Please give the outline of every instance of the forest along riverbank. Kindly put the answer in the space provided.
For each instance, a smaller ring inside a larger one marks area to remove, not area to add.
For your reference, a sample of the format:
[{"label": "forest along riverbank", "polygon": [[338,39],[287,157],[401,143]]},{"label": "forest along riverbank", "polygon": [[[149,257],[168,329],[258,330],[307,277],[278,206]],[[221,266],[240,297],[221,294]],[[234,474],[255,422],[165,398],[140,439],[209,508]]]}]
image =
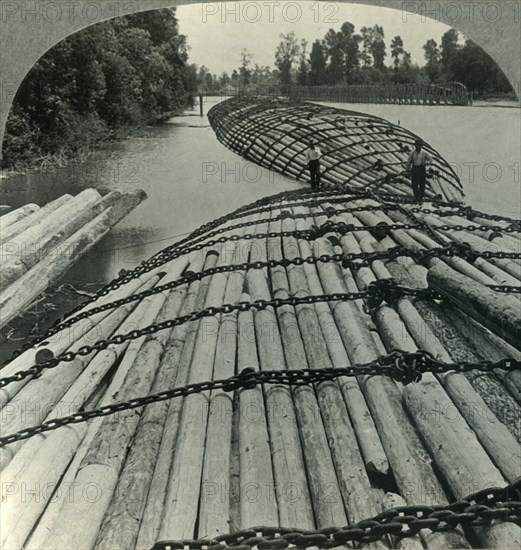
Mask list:
[{"label": "forest along riverbank", "polygon": [[319,104],[371,114],[383,118],[394,124],[400,123],[403,127],[417,134],[431,144],[452,166],[462,181],[465,191],[465,202],[477,209],[493,213],[519,218],[521,199],[520,168],[521,134],[521,110],[518,103],[510,102],[511,108],[506,108],[504,103],[496,107],[494,104],[483,102],[478,105],[465,107],[455,106],[406,106],[382,104],[360,104],[328,103],[324,102]]}]

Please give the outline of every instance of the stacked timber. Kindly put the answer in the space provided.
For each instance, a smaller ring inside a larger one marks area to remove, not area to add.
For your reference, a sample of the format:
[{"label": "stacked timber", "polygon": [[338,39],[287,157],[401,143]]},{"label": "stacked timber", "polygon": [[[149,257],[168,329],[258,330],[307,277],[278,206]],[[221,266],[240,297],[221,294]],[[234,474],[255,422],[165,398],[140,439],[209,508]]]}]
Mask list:
[{"label": "stacked timber", "polygon": [[[519,429],[521,385],[519,371],[425,374],[421,381],[404,386],[387,376],[359,376],[301,386],[269,385],[230,391],[218,389],[129,409],[116,407],[108,416],[70,424],[1,447],[0,458],[2,488],[2,548],[59,549],[149,549],[158,541],[213,537],[260,524],[312,530],[351,524],[396,506],[445,504],[486,487],[502,487],[520,477],[521,454]],[[495,286],[521,281],[520,263],[479,258],[481,239],[470,228],[485,229],[469,219],[456,205],[413,209],[418,222],[430,223],[430,236],[399,221],[411,207],[365,199],[341,191],[307,194],[299,191],[263,200],[202,231],[178,248],[165,249],[162,261],[85,307],[84,311],[118,301],[119,307],[104,310],[69,325],[40,346],[26,351],[1,370],[1,379],[31,367],[39,352],[58,357],[100,340],[122,335],[208,308],[206,315],[156,332],[138,332],[131,338],[87,351],[44,371],[38,379],[25,378],[1,389],[2,434],[16,433],[49,420],[199,382],[230,377],[247,368],[255,371],[323,369],[368,363],[394,350],[426,350],[443,363],[519,358],[519,294],[498,291]],[[502,548],[520,544],[521,529],[512,522],[495,521],[485,526],[436,532],[425,529],[411,539],[388,538],[369,544],[374,548]],[[376,280],[392,278],[412,289],[432,288],[441,293],[435,298],[385,300],[370,312],[362,299],[307,302],[308,297],[360,291]],[[404,255],[374,260],[357,268],[337,261],[298,262],[335,254],[354,255],[399,247]],[[421,263],[413,253],[443,250],[451,235],[446,219],[459,228],[453,240],[464,240],[479,253],[476,259],[430,254]],[[299,298],[299,303],[230,312],[222,305]],[[521,240],[510,231],[500,235],[496,227],[493,240],[519,250]],[[322,236],[311,237],[307,230],[324,226]],[[341,231],[342,222],[357,230]],[[214,231],[226,239],[216,244]]]},{"label": "stacked timber", "polygon": [[[307,183],[310,177],[307,169],[305,153],[311,139],[321,150],[322,182],[324,186],[336,187],[342,186],[348,191],[369,189],[376,193],[392,193],[408,196],[412,194],[410,180],[406,173],[406,161],[418,137],[410,131],[377,117],[356,112],[304,103],[292,103],[276,98],[247,100],[233,98],[215,105],[208,113],[208,117],[217,137],[223,144],[249,161]],[[450,165],[430,145],[425,144],[424,148],[432,156],[433,161],[428,171],[426,197],[459,202],[463,196],[463,189],[458,177]]]},{"label": "stacked timber", "polygon": [[74,196],[66,194],[40,207],[35,204],[28,204],[5,215],[0,218],[0,239],[2,266],[0,273],[0,328],[22,312],[42,293],[51,286],[84,254],[102,238],[123,218],[146,198],[144,191],[123,192],[115,190],[102,195],[95,189],[87,189]]},{"label": "stacked timber", "polygon": [[[515,220],[485,214],[453,202],[429,202],[419,207],[408,203],[403,194],[368,197],[342,188],[310,193],[302,189],[265,198],[206,225],[124,275],[0,370],[0,423],[1,549],[104,549],[205,548],[230,533],[242,533],[233,541],[210,547],[283,548],[286,541],[265,540],[255,535],[269,531],[284,537],[291,528],[311,534],[306,547],[339,546],[329,537],[339,529],[401,506],[416,507],[402,513],[403,522],[484,489],[507,487],[521,476],[521,373],[498,360],[521,361],[520,329],[521,235]],[[344,546],[375,549],[518,548],[521,543],[520,519],[501,510],[476,525],[452,523],[450,512],[437,512],[447,522],[438,530],[429,519],[413,537],[400,538],[395,529],[368,543]],[[244,373],[331,372],[331,368],[362,366],[371,363],[374,371],[299,384],[275,383],[234,386],[206,384]],[[444,372],[433,369],[407,384],[383,371],[383,358],[420,352],[449,367]],[[487,371],[459,369],[459,364],[495,362]],[[395,288],[374,301],[368,289]],[[202,383],[196,393],[171,392]]]}]

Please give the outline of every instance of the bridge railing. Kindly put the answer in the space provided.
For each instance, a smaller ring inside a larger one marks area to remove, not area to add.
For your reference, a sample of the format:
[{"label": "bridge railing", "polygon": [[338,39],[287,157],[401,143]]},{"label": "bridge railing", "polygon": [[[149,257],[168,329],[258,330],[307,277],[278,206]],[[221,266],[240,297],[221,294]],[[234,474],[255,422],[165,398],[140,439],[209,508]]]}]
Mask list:
[{"label": "bridge railing", "polygon": [[251,96],[288,97],[293,100],[302,100],[353,103],[384,103],[410,105],[468,105],[470,101],[470,95],[467,89],[463,84],[456,82],[449,82],[441,84],[411,84],[349,85],[291,86],[274,85],[270,86],[248,86],[238,88],[235,95],[242,97]]}]

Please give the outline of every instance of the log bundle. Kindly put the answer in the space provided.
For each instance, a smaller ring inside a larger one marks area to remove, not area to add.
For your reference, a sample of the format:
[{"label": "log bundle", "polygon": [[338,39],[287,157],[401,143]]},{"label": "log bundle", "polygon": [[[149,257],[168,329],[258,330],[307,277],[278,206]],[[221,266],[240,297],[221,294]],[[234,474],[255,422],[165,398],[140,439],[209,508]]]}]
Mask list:
[{"label": "log bundle", "polygon": [[[422,349],[444,363],[521,358],[519,293],[497,286],[520,287],[520,261],[480,257],[484,242],[501,250],[520,252],[521,238],[507,223],[491,220],[485,215],[469,220],[458,204],[428,204],[420,208],[366,197],[342,189],[311,193],[299,190],[265,198],[205,227],[155,257],[149,268],[84,307],[85,311],[121,300],[118,306],[79,320],[16,358],[0,370],[0,379],[31,367],[40,353],[84,352],[45,371],[37,379],[25,378],[0,389],[0,425],[3,436],[54,419],[191,384],[230,377],[244,371],[327,369],[367,363],[395,350],[412,352]],[[495,370],[487,373],[466,372],[426,373],[420,381],[405,385],[383,374],[348,377],[307,385],[268,384],[228,391],[220,387],[136,408],[115,407],[113,414],[60,427],[0,447],[1,549],[151,549],[157,541],[211,538],[260,525],[315,530],[352,524],[399,505],[444,505],[487,487],[504,487],[521,475],[521,379],[518,371]],[[435,532],[425,528],[412,538],[387,537],[367,545],[371,548],[509,548],[521,545],[521,527],[498,518],[489,524]],[[369,308],[363,299],[338,300],[338,293],[363,291],[376,281],[391,278],[411,289],[436,289],[438,295],[420,298],[404,295]],[[404,254],[371,260],[363,265],[324,260],[326,256],[390,251],[400,246]],[[154,332],[144,331],[100,349],[83,346],[183,317],[186,321]],[[299,303],[229,310],[222,305],[288,298],[301,298]],[[435,252],[449,243],[465,243],[478,254],[461,257]],[[326,294],[332,298],[315,303],[309,298]],[[184,317],[205,308],[204,317]],[[419,228],[410,228],[410,214],[415,217]],[[125,300],[139,292],[140,300]]]},{"label": "log bundle", "polygon": [[0,272],[0,329],[22,312],[41,294],[52,285],[84,254],[102,238],[122,219],[146,198],[144,191],[123,192],[115,190],[102,195],[95,189],[87,189],[74,196],[66,194],[40,207],[35,204],[28,204],[10,212],[0,218],[0,241],[2,264]]},{"label": "log bundle", "polygon": [[[311,139],[321,150],[321,179],[324,186],[336,187],[341,186],[347,191],[370,190],[375,193],[393,193],[408,196],[412,195],[410,180],[406,173],[406,162],[418,136],[403,128],[380,118],[352,111],[320,106],[309,103],[292,103],[276,98],[241,99],[233,98],[215,105],[209,112],[208,117],[218,139],[230,149],[255,164],[287,175],[298,180],[309,182],[310,178],[306,165],[305,153]],[[461,182],[451,166],[429,145],[425,143],[424,148],[432,157],[433,161],[427,173],[426,198],[436,198],[454,202],[461,201],[464,194]]]}]

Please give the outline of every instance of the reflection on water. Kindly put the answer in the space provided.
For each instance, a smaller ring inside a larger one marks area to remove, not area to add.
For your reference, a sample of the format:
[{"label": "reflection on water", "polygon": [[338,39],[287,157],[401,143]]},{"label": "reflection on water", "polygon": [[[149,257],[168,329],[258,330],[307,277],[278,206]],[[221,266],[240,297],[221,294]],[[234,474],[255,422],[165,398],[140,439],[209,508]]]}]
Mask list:
[{"label": "reflection on water", "polygon": [[[149,197],[75,265],[60,283],[69,284],[92,291],[92,284],[102,285],[115,277],[121,268],[129,269],[199,226],[258,198],[288,189],[297,188],[300,184],[247,162],[228,150],[218,142],[205,117],[201,118],[194,112],[176,118],[169,124],[150,128],[142,135],[100,147],[91,158],[83,162],[73,162],[61,169],[51,168],[30,172],[1,180],[0,203],[17,207],[32,201],[41,205],[65,193],[76,194],[87,187],[132,189],[143,188]],[[400,124],[427,139],[460,172],[466,191],[468,203],[480,209],[519,217],[520,194],[519,175],[520,109],[477,109],[470,107],[432,107],[414,106],[331,104],[340,107],[370,113]],[[35,308],[34,318],[46,325],[85,298],[63,293],[43,301]],[[1,356],[17,347],[20,343],[3,342]],[[494,163],[500,167],[495,183]],[[205,113],[212,104],[206,103]]]}]

